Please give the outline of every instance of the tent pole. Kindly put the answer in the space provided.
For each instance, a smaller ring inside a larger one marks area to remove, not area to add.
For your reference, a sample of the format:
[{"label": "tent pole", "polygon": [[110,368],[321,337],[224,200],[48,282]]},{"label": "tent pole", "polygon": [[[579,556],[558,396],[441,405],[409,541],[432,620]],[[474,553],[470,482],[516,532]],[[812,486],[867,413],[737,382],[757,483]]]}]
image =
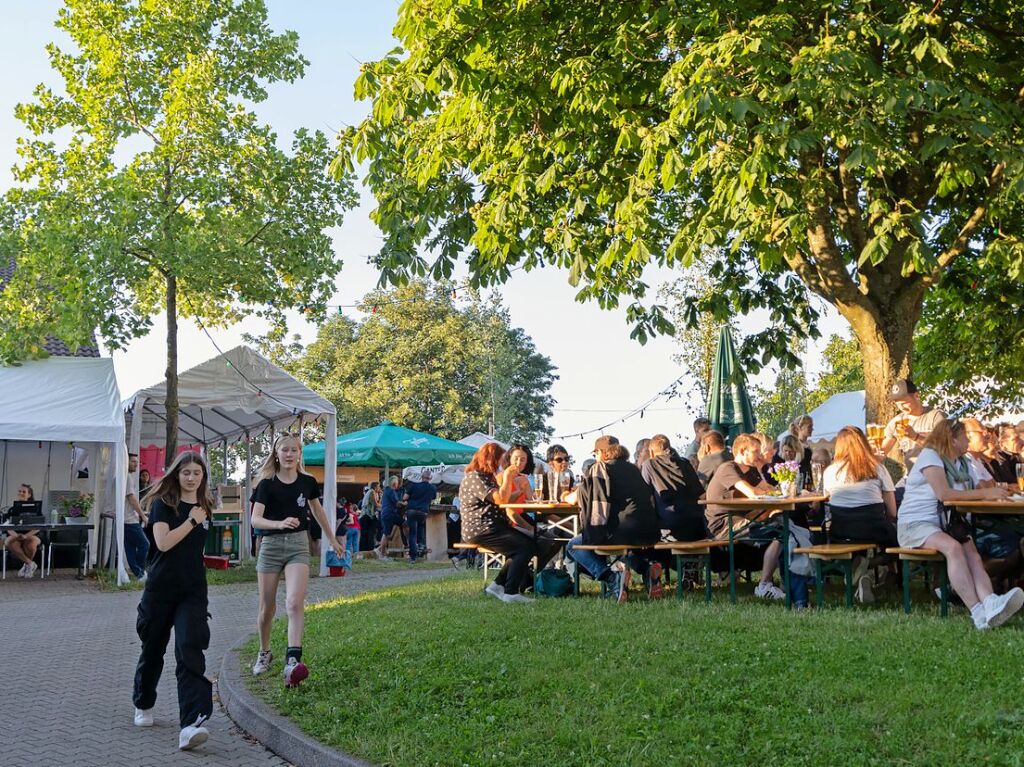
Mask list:
[{"label": "tent pole", "polygon": [[[336,501],[337,479],[337,435],[336,414],[329,412],[326,426],[324,468],[324,488],[323,501],[324,511],[332,531],[337,531],[337,514]],[[320,576],[324,577],[328,575],[327,561],[328,541],[326,533],[321,535]],[[355,551],[351,556],[355,558]]]},{"label": "tent pole", "polygon": [[246,431],[245,436],[246,453],[245,472],[243,485],[245,494],[241,500],[242,514],[242,523],[240,527],[241,540],[239,544],[240,560],[248,559],[250,555],[251,529],[251,520],[249,510],[249,500],[251,493],[252,473],[251,469],[252,457],[252,446],[250,433]]},{"label": "tent pole", "polygon": [[223,477],[222,481],[225,486],[228,482],[228,442],[225,437],[223,444],[222,478]]}]

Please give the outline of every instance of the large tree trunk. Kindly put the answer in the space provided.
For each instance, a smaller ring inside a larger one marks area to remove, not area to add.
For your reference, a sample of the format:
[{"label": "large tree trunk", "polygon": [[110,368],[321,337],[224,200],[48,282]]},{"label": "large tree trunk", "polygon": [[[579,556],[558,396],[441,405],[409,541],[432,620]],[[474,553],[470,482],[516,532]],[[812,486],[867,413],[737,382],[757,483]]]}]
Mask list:
[{"label": "large tree trunk", "polygon": [[166,275],[167,365],[165,374],[166,384],[166,404],[165,469],[170,466],[176,456],[179,415],[178,390],[176,288],[176,277],[172,274]]},{"label": "large tree trunk", "polygon": [[891,304],[880,309],[868,309],[861,306],[839,305],[840,311],[849,322],[860,346],[865,383],[865,404],[867,421],[871,423],[885,423],[896,411],[895,405],[887,399],[893,383],[896,379],[912,376],[913,333],[921,313],[923,290],[909,289],[900,293]]}]

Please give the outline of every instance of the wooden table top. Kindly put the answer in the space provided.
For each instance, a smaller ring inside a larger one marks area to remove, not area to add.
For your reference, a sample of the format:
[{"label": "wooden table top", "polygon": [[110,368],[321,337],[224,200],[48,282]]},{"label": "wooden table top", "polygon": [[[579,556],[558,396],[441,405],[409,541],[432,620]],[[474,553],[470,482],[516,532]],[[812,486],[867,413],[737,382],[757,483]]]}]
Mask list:
[{"label": "wooden table top", "polygon": [[497,504],[501,508],[512,508],[535,512],[552,511],[574,512],[579,511],[579,505],[561,502],[532,502],[524,502]]},{"label": "wooden table top", "polygon": [[828,501],[829,496],[823,495],[802,495],[793,498],[773,497],[767,498],[735,498],[710,501],[703,499],[698,502],[702,505],[715,505],[740,510],[774,509],[785,510],[790,510],[798,504]]},{"label": "wooden table top", "polygon": [[975,514],[992,514],[1019,515],[1024,514],[1024,500],[975,500],[973,501],[959,501],[949,504],[956,509]]}]

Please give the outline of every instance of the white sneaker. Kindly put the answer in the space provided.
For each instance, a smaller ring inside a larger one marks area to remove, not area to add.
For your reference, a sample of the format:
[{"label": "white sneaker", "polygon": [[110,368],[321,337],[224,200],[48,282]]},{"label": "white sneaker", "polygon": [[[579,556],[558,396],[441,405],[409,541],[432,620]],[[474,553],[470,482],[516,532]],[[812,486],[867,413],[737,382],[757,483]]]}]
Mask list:
[{"label": "white sneaker", "polygon": [[981,630],[985,630],[989,629],[989,626],[986,614],[985,606],[983,602],[977,602],[970,611],[976,629]]},{"label": "white sneaker", "polygon": [[134,708],[134,725],[141,727],[150,727],[154,725],[153,712],[153,708],[142,710],[144,709]]},{"label": "white sneaker", "polygon": [[859,603],[869,604],[875,601],[874,595],[872,589],[872,579],[870,575],[864,574],[859,578],[856,593],[856,598]]},{"label": "white sneaker", "polygon": [[755,596],[763,599],[776,600],[784,600],[786,594],[772,582],[764,582],[758,584],[754,591]]},{"label": "white sneaker", "polygon": [[535,600],[518,593],[514,594],[504,594],[500,597],[503,602],[510,603],[533,603]]},{"label": "white sneaker", "polygon": [[1024,591],[1016,587],[1003,595],[990,595],[983,602],[988,625],[994,628],[1003,624],[1024,605]]},{"label": "white sneaker", "polygon": [[28,564],[23,564],[19,571],[18,570],[17,576],[23,578],[27,576],[28,568]]},{"label": "white sneaker", "polygon": [[265,673],[270,667],[273,657],[272,652],[259,650],[257,658],[252,668],[252,674],[255,676]]},{"label": "white sneaker", "polygon": [[35,564],[35,562],[31,562],[24,566],[28,569],[26,571],[25,578],[31,579],[38,568],[38,565]]},{"label": "white sneaker", "polygon": [[485,588],[485,593],[500,599],[504,598],[505,594],[505,588],[494,581]]},{"label": "white sneaker", "polygon": [[[190,750],[205,743],[209,737],[209,731],[204,727],[197,725],[187,726],[180,731],[179,740],[179,750]],[[201,719],[196,721],[202,722]]]},{"label": "white sneaker", "polygon": [[455,556],[449,558],[455,570],[461,570],[464,563],[459,557]]}]

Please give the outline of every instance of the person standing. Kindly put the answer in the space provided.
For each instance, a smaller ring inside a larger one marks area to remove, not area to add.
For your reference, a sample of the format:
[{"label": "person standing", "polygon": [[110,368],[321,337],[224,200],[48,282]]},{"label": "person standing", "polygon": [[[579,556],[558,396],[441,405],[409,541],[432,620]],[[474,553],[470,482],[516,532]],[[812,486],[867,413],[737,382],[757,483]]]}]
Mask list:
[{"label": "person standing", "polygon": [[336,531],[336,537],[343,527],[346,536],[345,553],[342,559],[342,566],[346,571],[350,570],[359,548],[361,529],[360,518],[355,504],[346,500],[339,504],[338,524]]},{"label": "person standing", "polygon": [[[400,506],[406,498],[401,490],[401,479],[397,475],[390,477],[389,485],[383,492],[381,502],[381,518],[382,534],[378,551],[378,558],[382,560],[388,560],[388,541],[396,527],[402,531],[403,520]],[[403,545],[406,543],[405,533],[401,532]]]},{"label": "person standing", "polygon": [[361,549],[368,551],[374,548],[376,544],[376,539],[379,532],[379,517],[381,498],[380,483],[375,481],[370,484],[363,496],[360,506],[359,524],[361,532]]},{"label": "person standing", "polygon": [[135,708],[134,725],[145,727],[154,726],[153,709],[157,696],[157,687],[164,663],[164,657],[172,628],[174,632],[180,732],[179,749],[188,750],[205,743],[210,733],[202,725],[212,714],[212,685],[205,675],[205,653],[210,639],[206,575],[203,555],[213,507],[208,485],[209,472],[203,458],[197,452],[181,452],[147,498],[157,551],[153,558],[138,609],[137,630],[142,647],[134,678],[133,701]]},{"label": "person standing", "polygon": [[420,481],[411,483],[406,488],[407,505],[406,518],[409,529],[409,547],[411,563],[416,563],[418,559],[426,554],[426,540],[425,535],[426,521],[430,506],[437,496],[437,488],[431,483],[432,475],[429,469],[424,469],[421,473]]},{"label": "person standing", "polygon": [[125,498],[124,531],[124,542],[126,563],[129,569],[136,578],[144,580],[146,576],[145,569],[150,545],[144,529],[149,524],[148,518],[140,504],[135,486],[135,475],[139,467],[138,454],[129,453],[128,470],[128,491]]},{"label": "person standing", "polygon": [[917,388],[910,378],[897,380],[892,386],[888,399],[896,404],[901,411],[887,423],[881,448],[882,454],[888,454],[897,444],[902,451],[905,468],[909,474],[928,437],[938,423],[946,419],[946,415],[940,410],[924,406]]},{"label": "person standing", "polygon": [[302,640],[304,629],[304,606],[309,576],[310,557],[307,535],[311,514],[316,518],[331,547],[340,558],[344,556],[345,548],[337,539],[332,525],[320,503],[321,494],[316,480],[304,471],[302,463],[302,445],[298,436],[285,433],[276,439],[270,455],[260,469],[252,512],[252,525],[262,536],[256,567],[259,593],[258,625],[260,649],[251,673],[258,675],[269,670],[273,658],[270,646],[271,625],[276,609],[276,595],[280,578],[283,573],[286,581],[287,642],[284,671],[285,687],[298,686],[308,675],[308,668],[302,661]]}]

